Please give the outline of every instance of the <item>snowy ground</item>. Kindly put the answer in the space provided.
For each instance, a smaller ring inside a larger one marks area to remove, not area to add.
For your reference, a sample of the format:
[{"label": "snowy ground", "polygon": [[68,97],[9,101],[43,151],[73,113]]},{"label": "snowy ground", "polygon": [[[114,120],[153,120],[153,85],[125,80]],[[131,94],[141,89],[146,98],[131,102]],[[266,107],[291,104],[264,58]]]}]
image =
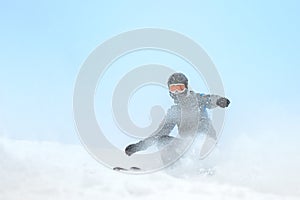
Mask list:
[{"label": "snowy ground", "polygon": [[[19,141],[1,138],[0,147],[0,200],[46,200],[50,199],[61,200],[70,199],[74,200],[107,199],[163,199],[167,198],[178,199],[203,199],[207,200],[224,199],[245,199],[254,200],[261,199],[265,200],[300,199],[299,176],[297,163],[286,171],[281,163],[269,163],[277,159],[267,159],[267,164],[263,162],[264,156],[251,156],[254,151],[247,151],[247,145],[243,145],[244,152],[238,154],[240,146],[232,146],[231,151],[224,156],[218,150],[203,165],[201,174],[187,179],[172,176],[163,171],[151,174],[141,175],[129,175],[113,171],[99,164],[79,145],[70,145],[46,142]],[[249,138],[242,136],[243,144],[249,143]]]}]

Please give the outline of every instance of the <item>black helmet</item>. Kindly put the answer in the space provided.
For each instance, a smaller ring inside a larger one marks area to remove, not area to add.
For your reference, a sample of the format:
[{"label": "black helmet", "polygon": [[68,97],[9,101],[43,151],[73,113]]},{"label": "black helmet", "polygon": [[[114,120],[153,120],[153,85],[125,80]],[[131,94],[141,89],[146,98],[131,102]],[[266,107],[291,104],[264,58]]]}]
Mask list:
[{"label": "black helmet", "polygon": [[[186,76],[182,73],[176,73],[172,74],[169,78],[167,84],[168,84],[168,88],[171,84],[184,84],[186,88],[186,89],[183,93],[179,94],[180,95],[185,95],[183,96],[187,95],[188,91],[188,80]],[[169,91],[169,96],[170,94],[171,98],[173,98],[175,103],[177,104],[179,103],[178,96],[178,94],[175,94]]]},{"label": "black helmet", "polygon": [[188,80],[186,76],[182,73],[175,73],[171,75],[168,80],[168,86],[170,86],[172,84],[180,84],[180,83],[185,85],[186,88],[188,88]]}]

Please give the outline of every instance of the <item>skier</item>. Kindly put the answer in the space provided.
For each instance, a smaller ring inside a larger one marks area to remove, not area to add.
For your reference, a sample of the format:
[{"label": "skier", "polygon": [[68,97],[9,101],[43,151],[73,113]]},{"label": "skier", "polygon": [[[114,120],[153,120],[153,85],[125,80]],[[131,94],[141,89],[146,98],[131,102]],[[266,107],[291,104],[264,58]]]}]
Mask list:
[{"label": "skier", "polygon": [[[230,102],[227,98],[216,95],[208,95],[200,94],[188,89],[188,80],[186,76],[182,73],[173,73],[169,78],[167,83],[169,89],[169,93],[175,104],[169,108],[166,115],[164,119],[161,123],[158,129],[150,136],[142,140],[137,143],[128,145],[125,149],[125,153],[129,156],[139,151],[145,150],[153,145],[157,145],[157,147],[163,147],[173,141],[180,143],[182,139],[187,137],[191,135],[191,130],[195,130],[198,133],[202,132],[206,134],[211,138],[216,141],[217,137],[216,132],[212,125],[211,121],[208,116],[207,109],[215,108],[218,106],[222,108],[228,107]],[[181,138],[169,136],[170,133],[176,125],[177,125]],[[188,123],[192,121],[197,123]]]}]

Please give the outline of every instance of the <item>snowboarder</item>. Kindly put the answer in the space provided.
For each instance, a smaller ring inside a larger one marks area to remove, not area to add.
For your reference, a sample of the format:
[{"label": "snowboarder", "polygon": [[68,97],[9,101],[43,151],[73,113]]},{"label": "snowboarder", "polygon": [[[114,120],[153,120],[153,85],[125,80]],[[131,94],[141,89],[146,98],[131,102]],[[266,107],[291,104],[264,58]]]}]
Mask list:
[{"label": "snowboarder", "polygon": [[[207,134],[211,138],[216,141],[217,139],[216,131],[214,129],[210,120],[206,109],[210,109],[218,107],[224,108],[229,106],[230,102],[227,98],[216,95],[206,95],[198,93],[188,89],[188,80],[186,76],[182,73],[173,73],[169,78],[167,83],[169,89],[169,93],[171,97],[174,101],[174,105],[169,108],[166,115],[164,119],[157,130],[150,136],[134,144],[131,144],[125,148],[125,153],[129,156],[139,151],[145,150],[153,145],[157,145],[158,147],[162,147],[174,140],[179,142],[190,134],[190,129],[194,129],[197,133],[201,132]],[[173,129],[177,124],[179,135],[182,137],[174,137],[169,135]],[[198,127],[193,127],[192,123],[183,123],[183,121],[196,121],[198,123],[194,123]],[[190,114],[183,114],[184,110],[186,111],[185,113],[194,113],[194,115]],[[193,119],[195,115],[198,119]]]}]

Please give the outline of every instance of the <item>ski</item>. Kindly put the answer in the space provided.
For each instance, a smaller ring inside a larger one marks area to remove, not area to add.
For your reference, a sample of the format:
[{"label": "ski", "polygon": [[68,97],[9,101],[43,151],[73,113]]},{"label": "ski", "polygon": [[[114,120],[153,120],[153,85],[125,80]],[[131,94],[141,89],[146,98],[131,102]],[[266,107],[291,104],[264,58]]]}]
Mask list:
[{"label": "ski", "polygon": [[141,168],[137,167],[124,168],[122,167],[114,167],[113,170],[118,171],[141,171]]}]

